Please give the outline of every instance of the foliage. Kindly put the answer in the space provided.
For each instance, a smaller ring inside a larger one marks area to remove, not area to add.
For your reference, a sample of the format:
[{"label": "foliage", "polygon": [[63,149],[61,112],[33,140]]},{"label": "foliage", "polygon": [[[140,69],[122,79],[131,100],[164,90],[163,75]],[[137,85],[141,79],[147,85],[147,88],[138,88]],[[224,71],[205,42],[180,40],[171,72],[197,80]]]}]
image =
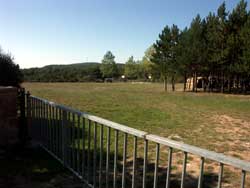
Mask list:
[{"label": "foliage", "polygon": [[[176,73],[177,59],[177,51],[178,53],[177,47],[179,40],[179,30],[177,26],[173,25],[171,29],[167,26],[163,29],[162,33],[159,36],[159,41],[158,39],[154,45],[155,51],[155,52],[152,56],[151,61],[155,64],[154,68],[157,69],[160,74],[161,78],[163,79],[165,84],[164,85],[165,90],[167,90],[167,79],[169,75],[172,75],[172,80],[173,82]],[[174,86],[173,89],[174,91]]]},{"label": "foliage", "polygon": [[117,69],[116,63],[115,61],[115,57],[112,53],[111,51],[107,51],[103,58],[102,63],[100,68],[102,75],[104,78],[107,77],[114,77],[116,75]]},{"label": "foliage", "polygon": [[125,66],[124,75],[129,79],[137,79],[139,76],[139,67],[140,69],[138,62],[137,64],[133,57],[132,55],[125,64]]},{"label": "foliage", "polygon": [[193,77],[193,91],[197,91],[197,78],[202,76],[202,88],[209,91],[234,92],[245,92],[250,91],[250,74],[249,69],[250,65],[249,58],[250,54],[249,41],[249,21],[250,13],[246,10],[247,4],[246,0],[241,0],[235,8],[231,12],[227,12],[225,2],[221,4],[217,11],[217,14],[211,12],[204,20],[198,15],[194,18],[189,27],[180,32],[176,26],[172,26],[172,28],[166,26],[160,35],[158,40],[154,43],[155,51],[152,60],[158,70],[158,74],[166,80],[170,76],[172,76],[172,87],[174,91],[174,76],[177,74],[184,78],[184,91],[186,88],[186,81],[188,77]]},{"label": "foliage", "polygon": [[101,75],[99,67],[101,65],[98,63],[78,63],[80,64],[62,65],[51,65],[40,68],[23,69],[23,72],[25,81],[30,81],[49,82],[77,82],[90,81],[94,81],[101,78]]},{"label": "foliage", "polygon": [[0,48],[0,85],[5,86],[20,86],[18,85],[22,82],[23,76],[19,68],[19,65],[14,63],[13,58],[11,55],[3,53]]}]

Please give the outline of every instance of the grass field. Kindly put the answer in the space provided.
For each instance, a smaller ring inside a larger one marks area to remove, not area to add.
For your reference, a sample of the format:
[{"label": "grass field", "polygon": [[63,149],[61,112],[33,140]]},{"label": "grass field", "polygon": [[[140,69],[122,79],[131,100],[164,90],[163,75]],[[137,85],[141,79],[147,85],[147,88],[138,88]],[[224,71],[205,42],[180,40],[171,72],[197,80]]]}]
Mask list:
[{"label": "grass field", "polygon": [[[249,161],[250,153],[250,139],[249,135],[250,129],[250,96],[240,95],[231,95],[221,94],[181,92],[182,85],[178,85],[178,91],[165,93],[161,84],[141,83],[44,83],[25,83],[22,85],[34,95],[90,113],[125,125],[183,142],[243,159]],[[199,160],[192,159],[194,168],[199,169]],[[176,163],[182,163],[177,161]]]}]

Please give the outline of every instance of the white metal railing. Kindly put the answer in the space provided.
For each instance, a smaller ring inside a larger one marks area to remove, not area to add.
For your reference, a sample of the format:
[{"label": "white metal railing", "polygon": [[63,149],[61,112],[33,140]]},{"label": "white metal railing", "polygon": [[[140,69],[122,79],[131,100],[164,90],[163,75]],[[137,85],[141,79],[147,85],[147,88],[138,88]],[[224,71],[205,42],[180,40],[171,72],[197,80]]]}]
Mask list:
[{"label": "white metal railing", "polygon": [[[204,167],[205,159],[209,159],[218,163],[219,169],[216,187],[221,188],[223,181],[223,170],[225,165],[240,169],[241,173],[240,187],[244,188],[246,184],[246,173],[250,171],[250,163],[242,160],[179,142],[165,138],[132,128],[86,113],[33,96],[27,95],[27,115],[30,122],[30,133],[34,139],[38,141],[42,147],[89,186],[94,188],[99,187],[114,187],[112,188],[120,187],[124,188],[129,186],[126,182],[131,178],[130,184],[132,188],[138,187],[149,188],[148,175],[152,169],[147,169],[148,163],[148,147],[148,141],[156,144],[156,153],[153,172],[153,188],[159,187],[158,178],[158,174],[160,150],[160,145],[168,147],[168,156],[165,183],[164,187],[170,188],[173,149],[183,152],[183,157],[182,170],[180,180],[180,187],[185,188],[187,159],[189,154],[193,154],[200,157],[200,166],[197,187],[200,188],[204,185]],[[133,160],[131,168],[128,168],[127,162],[128,146],[128,136],[133,137]],[[142,173],[138,173],[139,169],[138,158],[138,139],[144,143],[143,156]],[[123,136],[122,156],[119,156],[119,140],[121,132]],[[122,172],[118,174],[118,165],[122,166]],[[114,146],[114,152],[109,151],[112,143]],[[111,139],[111,131],[114,131],[113,137],[115,138]],[[113,168],[111,171],[111,165]]]}]

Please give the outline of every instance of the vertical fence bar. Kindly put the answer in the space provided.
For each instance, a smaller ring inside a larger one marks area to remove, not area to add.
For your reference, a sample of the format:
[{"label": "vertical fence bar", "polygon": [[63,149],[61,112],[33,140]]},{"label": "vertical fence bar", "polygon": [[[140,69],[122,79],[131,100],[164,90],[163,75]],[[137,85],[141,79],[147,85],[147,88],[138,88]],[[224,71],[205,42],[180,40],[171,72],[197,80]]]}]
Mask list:
[{"label": "vertical fence bar", "polygon": [[158,178],[158,169],[159,157],[159,153],[160,145],[158,142],[156,145],[156,153],[155,164],[154,179],[154,186],[152,187],[157,188]]},{"label": "vertical fence bar", "polygon": [[54,106],[50,105],[51,109],[50,120],[51,136],[51,151],[53,154],[54,146],[54,141],[53,138],[54,140],[53,133],[54,135],[53,130],[53,107]]},{"label": "vertical fence bar", "polygon": [[46,110],[46,145],[48,146],[46,146],[48,150],[49,148],[49,111],[48,107],[49,107],[47,103],[45,108],[46,108],[45,112]]},{"label": "vertical fence bar", "polygon": [[43,145],[43,127],[42,112],[42,102],[43,101],[39,100],[39,110],[40,124],[41,127],[40,132],[41,130],[40,134],[41,138],[40,137],[40,141]]},{"label": "vertical fence bar", "polygon": [[242,170],[241,183],[241,188],[244,188],[245,187],[245,183],[246,171]]},{"label": "vertical fence bar", "polygon": [[99,168],[99,188],[103,187],[102,186],[102,168],[103,162],[102,164],[103,156],[103,125],[101,125],[100,128],[100,153]]},{"label": "vertical fence bar", "polygon": [[114,150],[115,148],[114,155],[114,171],[113,184],[113,188],[116,188],[117,186],[117,166],[118,150],[118,141],[119,131],[117,130],[115,130],[115,146]]},{"label": "vertical fence bar", "polygon": [[84,180],[85,174],[85,118],[82,118],[82,122],[83,120],[82,125],[82,176]]},{"label": "vertical fence bar", "polygon": [[76,137],[75,132],[75,115],[76,114],[72,113],[73,118],[72,121],[73,121],[72,126],[72,160],[73,158],[72,167],[75,171],[76,169],[76,158],[75,143],[76,145],[75,140],[75,135]]},{"label": "vertical fence bar", "polygon": [[218,186],[216,187],[221,188],[222,184],[223,170],[223,165],[224,167],[223,163],[220,163],[220,166],[218,180]]},{"label": "vertical fence bar", "polygon": [[94,122],[94,150],[93,154],[94,152],[93,161],[93,187],[96,188],[96,160],[97,150],[96,152],[97,148],[97,124],[98,123]]},{"label": "vertical fence bar", "polygon": [[198,188],[202,188],[203,182],[203,178],[204,164],[204,157],[201,157],[200,166],[200,173],[198,181]]},{"label": "vertical fence bar", "polygon": [[143,170],[143,188],[146,188],[146,182],[147,184],[146,179],[147,167],[148,153],[148,140],[145,139],[144,142],[144,155]]},{"label": "vertical fence bar", "polygon": [[172,159],[172,150],[173,150],[170,146],[168,154],[168,160],[167,175],[166,184],[166,188],[169,188],[171,176],[170,178],[171,175],[171,171]]},{"label": "vertical fence bar", "polygon": [[44,137],[43,136],[44,128],[43,124],[44,126],[43,115],[43,104],[41,100],[39,101],[40,111],[40,116],[41,130],[41,138],[40,142],[43,146],[44,144]]},{"label": "vertical fence bar", "polygon": [[186,171],[187,157],[187,152],[182,153],[184,154],[183,164],[182,171],[181,184],[181,188],[184,188],[185,177],[186,175]]},{"label": "vertical fence bar", "polygon": [[40,124],[41,128],[40,129],[40,137],[41,135],[40,140],[40,142],[43,146],[43,127],[42,112],[42,102],[43,101],[39,100],[39,110]]},{"label": "vertical fence bar", "polygon": [[66,130],[67,132],[66,126],[66,122],[67,114],[65,110],[63,110],[61,111],[62,117],[62,135],[61,139],[62,145],[62,159],[65,166],[66,164],[66,158],[67,160],[66,153],[66,145],[67,135]]},{"label": "vertical fence bar", "polygon": [[46,117],[46,103],[43,103],[42,107],[43,109],[43,123],[44,121],[43,126],[43,146],[46,147],[47,146],[47,142],[46,135],[47,131],[46,124],[47,126]]},{"label": "vertical fence bar", "polygon": [[51,152],[52,148],[52,129],[51,131],[52,124],[52,120],[51,115],[52,111],[50,103],[49,106],[49,149]]},{"label": "vertical fence bar", "polygon": [[51,151],[53,154],[54,150],[54,137],[53,133],[54,135],[54,129],[53,131],[54,127],[53,128],[54,125],[53,120],[53,116],[54,114],[53,109],[54,109],[52,105],[51,106],[51,117],[50,115],[51,121]]},{"label": "vertical fence bar", "polygon": [[67,151],[68,164],[71,168],[72,166],[72,156],[71,158],[72,154],[71,155],[72,151],[71,149],[72,135],[72,127],[71,118],[71,114],[68,110],[67,114],[68,114],[67,118],[68,130],[68,140],[67,147],[68,153]]},{"label": "vertical fence bar", "polygon": [[39,118],[39,102],[40,101],[36,100],[37,112],[37,117],[38,129],[37,136],[39,142],[40,140],[40,127],[41,129]]},{"label": "vertical fence bar", "polygon": [[39,100],[37,100],[37,117],[39,129],[38,132],[38,140],[41,141],[41,128],[40,117],[40,113]]},{"label": "vertical fence bar", "polygon": [[41,101],[37,100],[38,114],[37,113],[38,117],[39,131],[38,135],[39,133],[39,142],[41,142],[41,123],[40,118],[41,120],[40,115],[40,102]]},{"label": "vertical fence bar", "polygon": [[91,147],[90,149],[91,145],[91,122],[92,121],[88,120],[88,162],[87,166],[88,170],[87,168],[88,172],[87,175],[88,179],[87,177],[88,182],[90,182],[90,156],[91,158],[90,153],[90,151]]},{"label": "vertical fence bar", "polygon": [[33,102],[34,104],[34,118],[35,122],[33,126],[35,127],[34,130],[35,139],[37,140],[37,111],[36,107],[37,109],[36,100],[35,98]]},{"label": "vertical fence bar", "polygon": [[109,188],[109,167],[110,153],[110,134],[111,128],[109,127],[107,127],[107,146],[106,150],[107,148],[106,153],[107,151],[106,156],[106,188]]},{"label": "vertical fence bar", "polygon": [[68,144],[69,154],[68,158],[69,156],[69,165],[72,169],[72,159],[73,161],[72,156],[72,125],[71,116],[71,112],[68,112],[68,117],[69,131],[69,143]]},{"label": "vertical fence bar", "polygon": [[133,159],[133,165],[132,180],[132,188],[135,188],[136,184],[135,186],[136,183],[136,179],[135,181],[136,175],[136,166],[137,152],[137,138],[138,137],[134,136],[134,144]]},{"label": "vertical fence bar", "polygon": [[58,136],[58,109],[59,108],[55,107],[55,144],[56,142],[55,146],[56,144],[55,148],[55,152],[58,158],[59,157],[60,159],[59,154],[59,148],[58,150],[59,146],[59,142],[57,141],[59,141]]},{"label": "vertical fence bar", "polygon": [[45,111],[44,104],[44,102],[41,102],[42,113],[42,117],[43,121],[42,120],[43,124],[43,131],[42,135],[43,139],[42,137],[42,143],[44,147],[45,145],[45,123],[46,125],[44,111]]},{"label": "vertical fence bar", "polygon": [[127,133],[124,133],[124,138],[123,153],[123,164],[122,179],[122,188],[125,188],[126,182],[126,165],[127,151],[127,135],[128,137]]},{"label": "vertical fence bar", "polygon": [[[67,114],[63,114],[63,110],[61,109],[59,109],[59,113],[60,121],[59,120],[60,127],[59,125],[60,129],[60,135],[59,139],[60,145],[60,151],[61,157],[64,162],[65,164],[65,161],[63,159],[65,159],[65,153],[64,153],[63,153],[65,149],[64,144],[65,146],[65,139],[67,138],[61,138],[66,136],[66,134],[64,133],[66,129],[65,128],[66,125],[65,124],[66,122],[63,123],[63,119],[67,117],[65,117],[66,115]],[[63,139],[64,141],[64,142],[62,141]],[[64,156],[62,155],[64,154]]]},{"label": "vertical fence bar", "polygon": [[80,117],[81,116],[77,115],[77,171],[79,175],[81,174],[80,171]]},{"label": "vertical fence bar", "polygon": [[40,141],[40,129],[39,114],[39,110],[38,101],[37,98],[35,102],[36,104],[36,116],[37,130],[37,140]]},{"label": "vertical fence bar", "polygon": [[56,107],[52,106],[52,144],[53,148],[52,146],[52,152],[55,154],[56,149],[55,151],[56,147],[55,149],[56,145],[55,140],[56,142],[55,137],[55,108]]}]

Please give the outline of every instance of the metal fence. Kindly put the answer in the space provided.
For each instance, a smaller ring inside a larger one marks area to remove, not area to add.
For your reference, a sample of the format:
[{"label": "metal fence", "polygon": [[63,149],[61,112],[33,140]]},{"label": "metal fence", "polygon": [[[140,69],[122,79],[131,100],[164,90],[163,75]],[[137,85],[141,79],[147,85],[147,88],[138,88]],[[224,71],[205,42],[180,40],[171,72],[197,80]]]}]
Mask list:
[{"label": "metal fence", "polygon": [[[173,154],[175,151],[181,152],[181,163],[182,167],[179,179],[178,187],[184,188],[187,179],[186,172],[188,161],[188,156],[191,154],[199,157],[200,163],[198,174],[196,187],[200,188],[205,186],[204,171],[204,165],[207,159],[216,162],[219,168],[216,178],[216,182],[215,187],[221,188],[224,181],[224,167],[227,166],[239,169],[241,174],[233,178],[239,178],[239,182],[238,186],[242,188],[246,187],[246,176],[250,169],[250,163],[245,161],[196,147],[138,130],[116,123],[61,105],[33,96],[27,95],[27,114],[30,125],[30,133],[33,139],[38,141],[42,147],[88,185],[90,187],[114,187],[112,188],[121,187],[133,187],[153,188],[162,187],[174,187],[173,182],[176,177],[172,176]],[[163,148],[168,151],[164,153],[166,165],[164,176],[164,183],[159,181],[159,167],[160,157]],[[149,160],[148,155],[155,151],[153,166],[149,168]],[[149,142],[154,145],[154,149],[149,149]],[[139,160],[138,156],[139,152],[142,156]],[[128,154],[132,156],[128,159]],[[127,141],[129,136],[130,142]],[[119,141],[122,137],[122,142]]]}]

